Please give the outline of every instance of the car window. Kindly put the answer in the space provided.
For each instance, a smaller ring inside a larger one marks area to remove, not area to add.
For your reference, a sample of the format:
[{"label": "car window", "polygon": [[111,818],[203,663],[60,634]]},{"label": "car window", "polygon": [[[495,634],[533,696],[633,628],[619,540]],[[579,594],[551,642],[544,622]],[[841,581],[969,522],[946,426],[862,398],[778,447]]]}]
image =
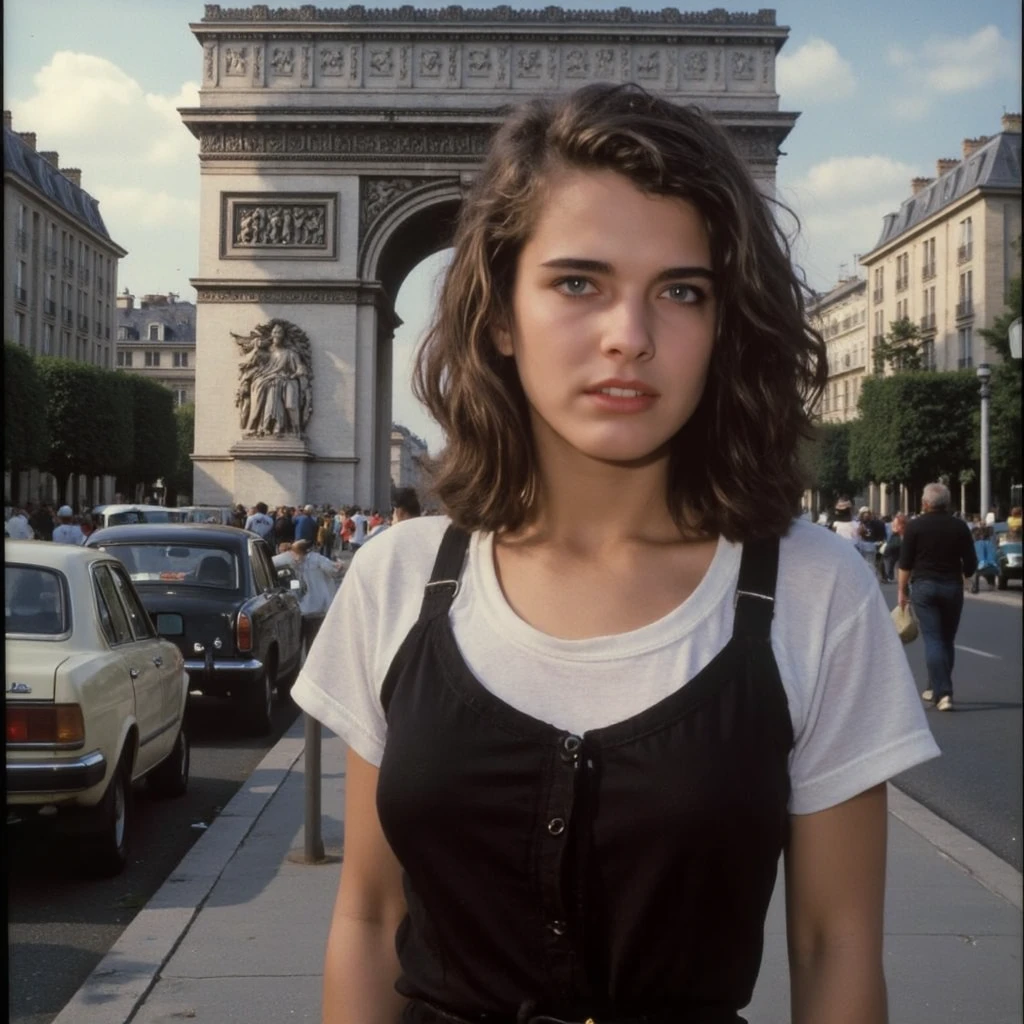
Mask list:
[{"label": "car window", "polygon": [[252,568],[256,582],[258,592],[264,592],[277,586],[276,578],[266,544],[261,540],[255,540],[250,542]]},{"label": "car window", "polygon": [[148,614],[139,600],[122,566],[110,566],[110,573],[118,593],[123,603],[132,627],[132,631],[136,639],[143,639],[152,637],[156,634]]},{"label": "car window", "polygon": [[69,632],[70,624],[66,582],[62,574],[56,571],[35,566],[17,565],[5,565],[5,630],[7,634],[25,634],[43,636],[56,636]]},{"label": "car window", "polygon": [[105,565],[98,565],[93,569],[101,627],[109,642],[114,646],[132,641],[133,637],[127,614],[118,595],[118,589]]},{"label": "car window", "polygon": [[237,556],[231,551],[223,548],[185,543],[136,543],[103,544],[101,548],[117,558],[124,564],[134,584],[171,583],[179,587],[206,587],[232,591],[238,589],[239,573]]}]

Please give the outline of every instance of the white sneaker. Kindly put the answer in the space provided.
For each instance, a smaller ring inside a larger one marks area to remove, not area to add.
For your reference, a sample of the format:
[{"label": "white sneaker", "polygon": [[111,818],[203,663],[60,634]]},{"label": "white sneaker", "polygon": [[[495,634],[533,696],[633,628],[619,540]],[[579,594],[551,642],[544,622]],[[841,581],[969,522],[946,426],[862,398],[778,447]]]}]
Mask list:
[{"label": "white sneaker", "polygon": [[921,693],[921,699],[926,702],[931,703],[934,699],[934,693],[932,689],[927,689]]},{"label": "white sneaker", "polygon": [[947,695],[942,697],[938,702],[937,707],[938,711],[953,711],[953,702],[951,697]]}]

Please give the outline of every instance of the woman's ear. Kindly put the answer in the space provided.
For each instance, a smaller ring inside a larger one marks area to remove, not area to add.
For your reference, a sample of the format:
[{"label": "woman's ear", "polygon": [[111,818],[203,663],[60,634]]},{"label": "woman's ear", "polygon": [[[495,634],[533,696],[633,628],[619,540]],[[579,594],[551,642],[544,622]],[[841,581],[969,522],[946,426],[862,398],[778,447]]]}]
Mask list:
[{"label": "woman's ear", "polygon": [[493,337],[493,343],[499,354],[511,358],[514,354],[514,349],[511,331],[503,327],[494,328]]}]

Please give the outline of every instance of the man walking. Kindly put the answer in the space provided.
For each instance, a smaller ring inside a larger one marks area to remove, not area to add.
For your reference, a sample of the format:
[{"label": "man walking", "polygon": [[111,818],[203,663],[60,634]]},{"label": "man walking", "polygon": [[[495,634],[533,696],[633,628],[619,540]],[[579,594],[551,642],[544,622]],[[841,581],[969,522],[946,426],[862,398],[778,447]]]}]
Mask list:
[{"label": "man walking", "polygon": [[52,539],[55,543],[71,544],[80,546],[85,544],[85,537],[78,525],[73,522],[73,512],[70,506],[64,505],[59,509],[57,515],[60,524],[53,530]]},{"label": "man walking", "polygon": [[259,502],[253,509],[245,523],[245,529],[256,533],[264,539],[273,548],[273,532],[274,522],[267,513],[269,508],[265,503]]},{"label": "man walking", "polygon": [[949,489],[941,483],[930,483],[924,489],[922,499],[923,514],[906,523],[900,551],[898,574],[898,600],[901,608],[912,602],[924,643],[929,685],[921,699],[934,704],[939,711],[953,711],[953,690],[952,675],[955,653],[954,643],[964,601],[964,581],[973,576],[978,565],[970,531],[966,524],[950,514],[951,499]]}]

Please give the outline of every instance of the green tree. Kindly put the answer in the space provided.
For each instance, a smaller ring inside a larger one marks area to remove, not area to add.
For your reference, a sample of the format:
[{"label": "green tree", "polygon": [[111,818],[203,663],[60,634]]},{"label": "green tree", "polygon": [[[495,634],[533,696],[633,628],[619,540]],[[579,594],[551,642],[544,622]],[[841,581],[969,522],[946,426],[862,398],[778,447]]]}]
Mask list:
[{"label": "green tree", "polygon": [[980,329],[979,333],[1004,361],[1010,359],[1009,338],[1009,325],[1017,318],[1022,316],[1022,279],[1019,267],[1019,262],[1021,251],[1021,240],[1019,236],[1014,245],[1018,258],[1018,273],[1007,282],[1006,310],[994,319],[990,327]]},{"label": "green tree", "polygon": [[47,400],[45,385],[35,361],[26,349],[12,342],[4,342],[4,467],[11,472],[12,493],[8,496],[15,503],[21,503],[22,497],[18,492],[20,471],[44,465],[49,453],[49,430],[46,416]]},{"label": "green tree", "polygon": [[924,369],[920,351],[922,340],[918,326],[906,317],[890,323],[890,332],[876,345],[874,356],[876,373],[881,373],[886,363],[895,372],[914,371]]},{"label": "green tree", "polygon": [[125,475],[127,479],[126,493],[133,494],[137,485],[141,485],[147,493],[158,478],[166,478],[174,472],[177,461],[177,430],[172,392],[157,381],[140,375],[119,373],[132,395],[132,414],[133,458]]},{"label": "green tree", "polygon": [[194,449],[195,417],[194,405],[188,404],[177,407],[174,411],[176,426],[176,461],[174,471],[164,479],[167,487],[166,503],[174,505],[179,494],[193,495],[193,470],[191,454]]},{"label": "green tree", "polygon": [[860,402],[861,417],[853,422],[850,441],[850,473],[855,478],[908,486],[917,495],[926,483],[945,477],[956,481],[961,470],[975,465],[976,431],[971,427],[978,402],[977,382],[972,371],[947,372],[908,372],[864,381]]},{"label": "green tree", "polygon": [[829,506],[834,503],[834,499],[841,495],[851,495],[858,492],[863,481],[854,479],[850,473],[849,454],[852,423],[819,424],[807,460],[813,487],[819,491]]},{"label": "green tree", "polygon": [[72,475],[117,475],[130,469],[134,452],[133,435],[133,394],[123,375],[66,359],[43,357],[37,363],[47,393],[46,416],[50,429],[51,441],[49,454],[44,466],[66,485]]},{"label": "green tree", "polygon": [[[1022,361],[1012,359],[993,367],[991,381],[989,453],[993,488],[993,499],[1009,495],[1010,485],[1022,481]],[[980,422],[978,435],[980,448]]]}]

